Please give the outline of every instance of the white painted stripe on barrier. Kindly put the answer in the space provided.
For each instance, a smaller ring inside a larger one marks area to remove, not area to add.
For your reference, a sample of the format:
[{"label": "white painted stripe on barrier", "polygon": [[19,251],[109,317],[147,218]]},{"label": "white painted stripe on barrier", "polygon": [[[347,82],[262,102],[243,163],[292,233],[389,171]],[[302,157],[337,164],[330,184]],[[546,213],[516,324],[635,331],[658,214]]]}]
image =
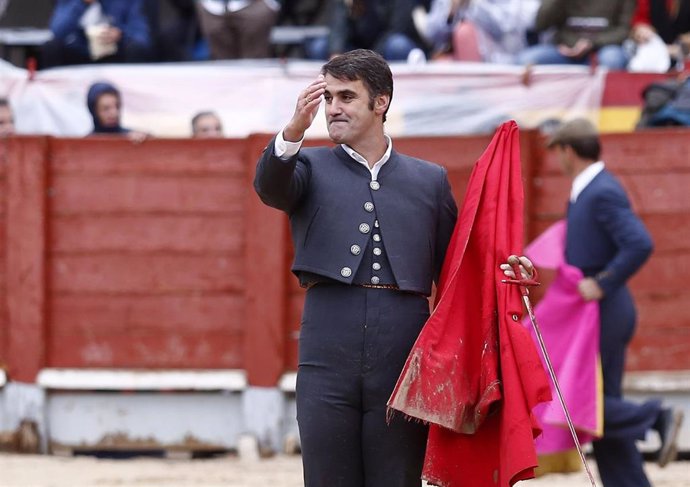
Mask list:
[{"label": "white painted stripe on barrier", "polygon": [[279,389],[284,392],[295,392],[296,388],[296,372],[286,372],[281,378],[279,382]]},{"label": "white painted stripe on barrier", "polygon": [[199,391],[220,390],[226,390],[237,391],[245,389],[247,385],[246,374],[243,370],[228,369],[224,370],[172,370],[158,371],[111,369],[76,369],[48,368],[40,371],[37,378],[37,384],[47,389],[78,390],[193,390]]},{"label": "white painted stripe on barrier", "polygon": [[0,369],[0,387],[3,387],[7,382],[7,378],[6,373],[4,370]]},{"label": "white painted stripe on barrier", "polygon": [[671,393],[690,392],[690,370],[681,370],[677,371],[647,371],[629,372],[624,375],[623,388],[625,392],[662,393]]}]

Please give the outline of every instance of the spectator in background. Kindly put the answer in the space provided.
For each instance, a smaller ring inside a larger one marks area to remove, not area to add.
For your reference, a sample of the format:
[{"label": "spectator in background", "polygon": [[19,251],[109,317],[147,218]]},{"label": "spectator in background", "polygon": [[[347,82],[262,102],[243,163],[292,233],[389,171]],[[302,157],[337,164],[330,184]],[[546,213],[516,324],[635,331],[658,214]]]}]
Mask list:
[{"label": "spectator in background", "polygon": [[577,2],[570,0],[543,0],[537,14],[535,29],[540,33],[551,29],[555,30],[553,43],[536,45],[526,49],[517,57],[520,64],[587,64],[592,61],[592,56],[596,54],[598,64],[611,69],[618,70],[625,69],[629,58],[622,46],[630,31],[632,17],[637,0],[582,0]]},{"label": "spectator in background", "polygon": [[0,98],[0,137],[10,136],[15,134],[14,118],[12,110],[8,100],[4,98]]},{"label": "spectator in background", "polygon": [[633,17],[631,37],[638,46],[651,42],[658,35],[666,45],[671,65],[677,64],[683,70],[685,59],[690,51],[690,0],[637,0],[637,8]]},{"label": "spectator in background", "polygon": [[271,55],[270,32],[276,22],[281,5],[275,0],[199,0],[196,5],[202,32],[208,42],[212,59],[265,58]]},{"label": "spectator in background", "polygon": [[84,64],[95,62],[122,62],[126,63],[143,62],[152,60],[154,49],[149,23],[142,10],[142,0],[57,0],[50,23],[50,28],[54,35],[54,39],[46,43],[42,48],[40,66],[44,68],[63,65]]},{"label": "spectator in background", "polygon": [[192,138],[220,138],[224,137],[222,123],[219,117],[215,112],[209,111],[202,111],[193,116],[191,123],[192,127]]},{"label": "spectator in background", "polygon": [[454,60],[467,61],[503,63],[514,64],[517,54],[527,47],[527,31],[533,28],[537,11],[542,0],[433,0],[428,14],[423,14],[421,8],[415,12],[415,19],[419,29],[432,47],[432,56],[450,51]]},{"label": "spectator in background", "polygon": [[330,36],[310,40],[304,48],[307,58],[324,60],[354,49],[370,49],[376,51],[389,61],[407,60],[413,52],[413,58],[424,54],[423,49],[424,43],[415,26],[412,13],[418,2],[414,0],[332,0],[328,8],[331,13]]},{"label": "spectator in background", "polygon": [[122,127],[121,122],[122,98],[118,89],[112,84],[105,82],[98,82],[91,85],[87,94],[87,106],[93,120],[94,126],[94,130],[88,135],[123,135],[134,142],[138,143],[142,142],[150,136],[148,133],[133,130]]}]

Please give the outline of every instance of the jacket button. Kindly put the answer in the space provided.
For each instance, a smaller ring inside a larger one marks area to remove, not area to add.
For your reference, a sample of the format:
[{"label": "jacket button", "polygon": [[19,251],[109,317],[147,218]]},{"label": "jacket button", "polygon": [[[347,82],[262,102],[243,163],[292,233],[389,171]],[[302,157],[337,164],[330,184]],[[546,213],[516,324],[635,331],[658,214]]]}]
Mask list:
[{"label": "jacket button", "polygon": [[351,268],[347,267],[343,267],[340,272],[341,276],[346,278],[351,276],[352,275],[352,271]]},{"label": "jacket button", "polygon": [[374,204],[371,202],[366,202],[365,201],[364,206],[365,211],[369,212],[373,212],[374,208]]},{"label": "jacket button", "polygon": [[377,181],[371,181],[369,184],[370,188],[375,191],[377,191],[380,187],[380,183]]},{"label": "jacket button", "polygon": [[361,246],[355,244],[351,246],[350,250],[351,254],[355,255],[355,256],[360,254],[361,250]]},{"label": "jacket button", "polygon": [[364,234],[365,234],[369,233],[370,229],[370,226],[366,223],[361,223],[359,226],[359,231]]},{"label": "jacket button", "polygon": [[372,269],[376,271],[380,270],[381,268],[381,264],[379,263],[373,263],[372,265]]},{"label": "jacket button", "polygon": [[375,285],[379,284],[380,282],[380,278],[377,276],[373,276],[371,279],[371,283]]},{"label": "jacket button", "polygon": [[373,240],[376,242],[380,242],[381,240],[381,238],[379,234],[374,234],[373,236]]},{"label": "jacket button", "polygon": [[379,224],[378,220],[375,220],[374,222],[374,226],[375,228],[379,228]]},{"label": "jacket button", "polygon": [[373,249],[373,254],[377,256],[383,255],[382,254],[382,249],[377,247]]}]

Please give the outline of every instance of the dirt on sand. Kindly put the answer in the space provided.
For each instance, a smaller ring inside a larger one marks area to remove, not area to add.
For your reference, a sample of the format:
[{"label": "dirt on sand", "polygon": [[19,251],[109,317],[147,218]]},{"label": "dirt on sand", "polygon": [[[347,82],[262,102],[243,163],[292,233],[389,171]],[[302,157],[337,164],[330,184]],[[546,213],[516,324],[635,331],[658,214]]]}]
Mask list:
[{"label": "dirt on sand", "polygon": [[[281,455],[268,459],[249,461],[227,456],[208,459],[177,460],[165,459],[141,458],[122,460],[100,459],[88,456],[64,457],[45,455],[26,455],[0,454],[0,486],[5,487],[183,487],[195,486],[216,487],[303,487],[300,456]],[[654,487],[690,487],[690,461],[674,462],[662,470],[652,463],[646,463],[646,469]],[[565,475],[555,474],[517,484],[537,487],[589,487],[590,483],[583,472]]]}]

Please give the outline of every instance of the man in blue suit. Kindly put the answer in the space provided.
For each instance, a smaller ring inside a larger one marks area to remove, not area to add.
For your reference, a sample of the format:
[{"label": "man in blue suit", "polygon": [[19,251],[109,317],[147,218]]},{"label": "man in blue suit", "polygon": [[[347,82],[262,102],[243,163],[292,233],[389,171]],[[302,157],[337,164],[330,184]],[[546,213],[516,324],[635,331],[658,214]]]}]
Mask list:
[{"label": "man in blue suit", "polygon": [[627,348],[635,330],[636,314],[632,297],[626,285],[627,281],[643,264],[652,252],[653,245],[649,233],[640,219],[632,210],[625,190],[600,159],[601,146],[598,132],[592,123],[585,119],[575,119],[564,124],[555,131],[548,143],[548,147],[555,152],[564,171],[573,180],[567,217],[566,260],[570,264],[581,269],[585,277],[579,282],[578,289],[583,299],[600,301],[600,348],[604,387],[604,437],[593,443],[594,454],[604,487],[646,487],[651,486],[645,474],[641,455],[634,442],[644,438],[648,430],[654,429],[659,432],[662,444],[658,459],[660,467],[675,459],[676,443],[682,420],[682,411],[663,407],[660,400],[651,400],[639,405],[622,398],[622,382]]},{"label": "man in blue suit", "polygon": [[[427,432],[426,425],[396,416],[386,421],[386,404],[415,340],[429,315],[428,295],[438,277],[458,214],[444,167],[398,153],[383,128],[393,92],[392,72],[382,56],[370,50],[355,50],[335,57],[322,67],[321,74],[299,94],[293,117],[269,144],[258,162],[254,186],[262,201],[289,214],[295,256],[292,269],[307,290],[300,331],[296,399],[306,487],[420,487]],[[338,145],[334,147],[300,148],[323,99],[329,138]],[[522,265],[530,272],[531,262],[521,257]]]}]

